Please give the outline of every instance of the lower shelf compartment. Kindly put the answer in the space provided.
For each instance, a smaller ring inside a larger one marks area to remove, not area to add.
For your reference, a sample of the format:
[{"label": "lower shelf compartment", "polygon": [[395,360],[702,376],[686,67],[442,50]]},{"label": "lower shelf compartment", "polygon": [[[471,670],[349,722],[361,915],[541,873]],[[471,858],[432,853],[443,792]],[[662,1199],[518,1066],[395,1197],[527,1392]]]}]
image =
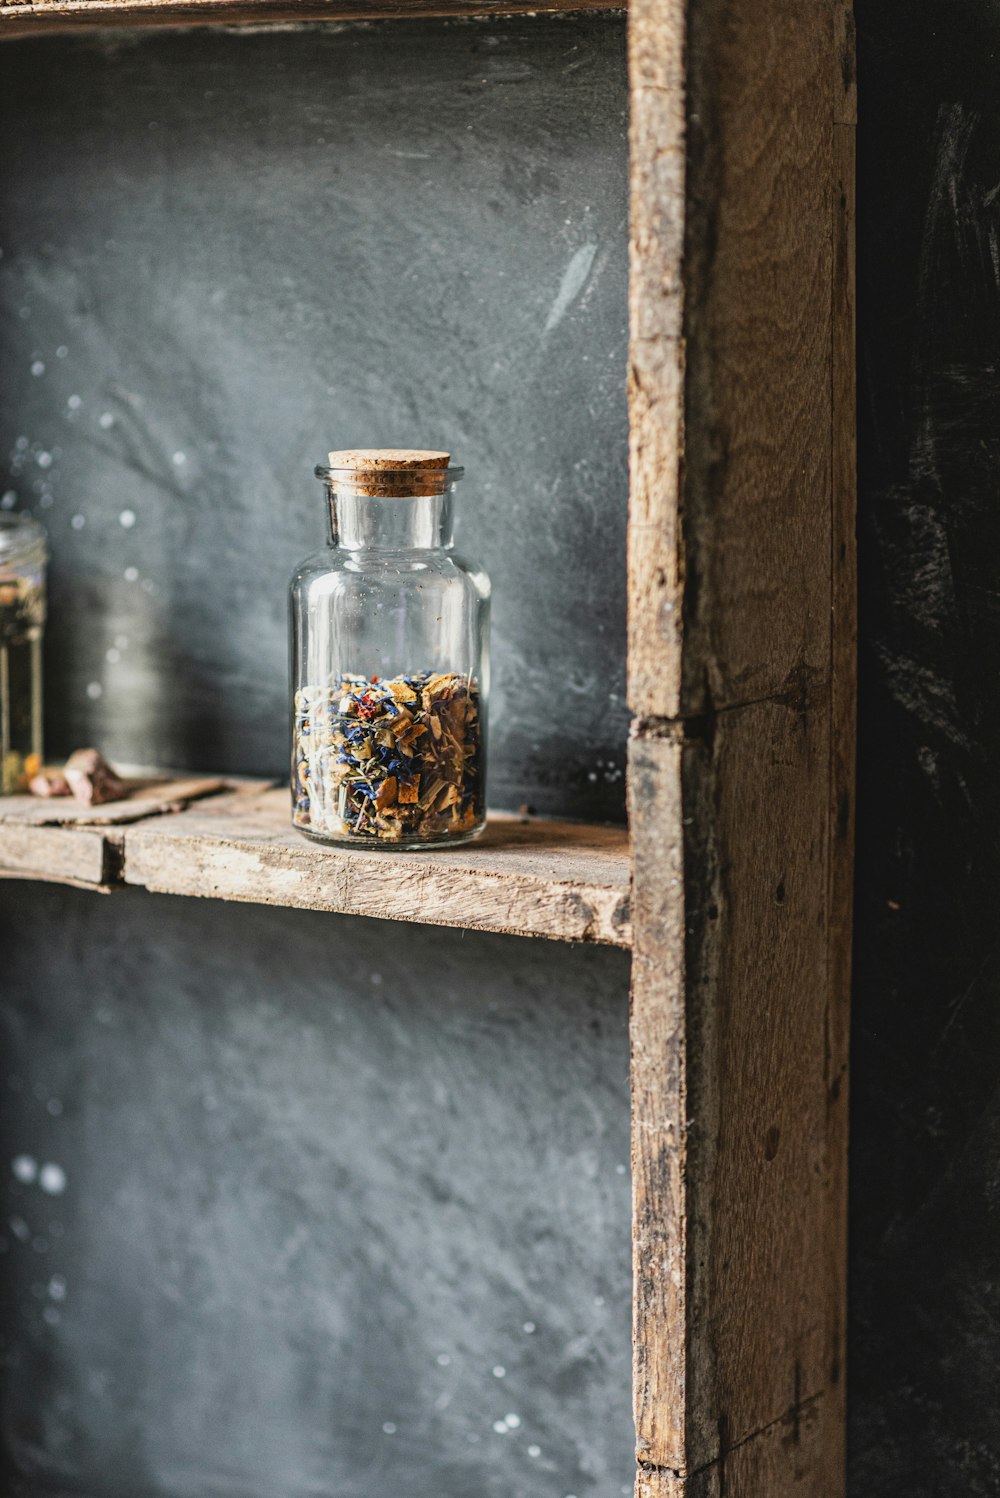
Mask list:
[{"label": "lower shelf compartment", "polygon": [[215,791],[169,809],[171,781],[158,786],[159,798],[138,790],[137,798],[87,812],[76,806],[15,796],[0,802],[0,876],[41,879],[106,891],[133,885],[159,892],[318,910],[555,939],[630,946],[630,869],[627,831],[623,829],[492,814],[482,839],[453,849],[409,853],[321,846],[306,839],[290,827],[288,789],[253,783],[176,781],[179,789],[214,783]]}]

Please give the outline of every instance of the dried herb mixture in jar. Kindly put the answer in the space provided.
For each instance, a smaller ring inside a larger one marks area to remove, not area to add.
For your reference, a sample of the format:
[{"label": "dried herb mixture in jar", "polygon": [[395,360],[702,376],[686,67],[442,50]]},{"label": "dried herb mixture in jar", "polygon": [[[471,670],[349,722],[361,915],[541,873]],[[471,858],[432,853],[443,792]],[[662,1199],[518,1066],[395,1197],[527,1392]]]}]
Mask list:
[{"label": "dried herb mixture in jar", "polygon": [[407,839],[437,841],[444,835],[469,831],[481,821],[481,727],[477,684],[455,673],[423,673],[386,680],[346,674],[335,687],[304,686],[295,693],[294,825],[320,836],[339,835],[396,841]]}]

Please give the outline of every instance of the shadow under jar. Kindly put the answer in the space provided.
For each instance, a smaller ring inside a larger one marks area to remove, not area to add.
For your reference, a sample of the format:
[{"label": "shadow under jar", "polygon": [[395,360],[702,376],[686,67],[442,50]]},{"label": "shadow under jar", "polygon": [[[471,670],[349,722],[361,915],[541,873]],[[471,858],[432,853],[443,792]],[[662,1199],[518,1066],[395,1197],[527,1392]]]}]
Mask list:
[{"label": "shadow under jar", "polygon": [[302,563],[293,577],[290,596],[292,711],[292,820],[303,833],[322,842],[410,849],[449,845],[474,839],[484,828],[489,670],[489,580],[483,569],[459,559],[452,549],[452,495],[463,470],[451,467],[448,453],[401,450],[331,452],[328,467],[315,469],[326,489],[330,527],[328,546]]}]

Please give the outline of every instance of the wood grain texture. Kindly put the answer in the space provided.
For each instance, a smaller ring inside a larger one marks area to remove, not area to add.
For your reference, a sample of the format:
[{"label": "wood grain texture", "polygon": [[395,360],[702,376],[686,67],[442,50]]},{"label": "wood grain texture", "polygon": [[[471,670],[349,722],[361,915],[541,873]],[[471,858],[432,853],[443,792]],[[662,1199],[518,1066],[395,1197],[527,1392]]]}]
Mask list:
[{"label": "wood grain texture", "polygon": [[254,798],[219,798],[172,818],[159,818],[136,825],[125,838],[124,881],[163,892],[248,901],[510,933],[626,945],[630,939],[627,834],[621,829],[523,821],[494,814],[481,841],[451,850],[409,853],[326,847],[310,842],[289,827],[288,792],[276,789]]},{"label": "wood grain texture", "polygon": [[[834,134],[834,210],[833,323],[834,427],[831,546],[831,707],[829,889],[829,955],[827,1024],[828,1184],[830,1219],[827,1236],[829,1284],[844,1285],[847,1273],[849,1060],[855,829],[857,713],[857,542],[856,538],[857,476],[855,340],[855,126],[837,123]],[[845,1418],[846,1305],[832,1297],[827,1354],[832,1394],[838,1400],[840,1419],[829,1421],[827,1436],[836,1443],[836,1454],[843,1460],[843,1426]]]},{"label": "wood grain texture", "polygon": [[814,1498],[815,1493],[828,1490],[830,1483],[837,1480],[837,1472],[829,1470],[823,1444],[826,1427],[825,1395],[805,1402],[773,1424],[757,1432],[705,1468],[684,1477],[665,1469],[639,1468],[634,1498]]},{"label": "wood grain texture", "polygon": [[687,1474],[826,1387],[829,1375],[824,1260],[828,1232],[826,1038],[827,943],[828,709],[821,700],[803,710],[779,701],[756,704],[633,742],[631,771],[635,868],[632,1051],[633,1057],[636,1316],[636,1418],[640,1460]]},{"label": "wood grain texture", "polygon": [[85,28],[263,24],[274,23],[514,14],[611,9],[601,0],[572,0],[571,5],[552,0],[533,5],[525,0],[325,0],[214,0],[43,0],[36,4],[21,4],[0,0],[0,39],[37,35],[46,32]]},{"label": "wood grain texture", "polygon": [[481,840],[455,849],[411,853],[328,847],[309,841],[290,827],[288,791],[248,783],[170,813],[168,795],[144,813],[101,826],[100,808],[90,809],[92,820],[49,826],[32,813],[52,810],[51,803],[32,803],[30,798],[10,798],[0,816],[0,874],[90,884],[126,883],[161,892],[339,912],[489,931],[628,946],[631,938],[629,841],[625,829],[523,819],[494,813]]},{"label": "wood grain texture", "polygon": [[[768,6],[714,1],[692,7],[685,37],[681,0],[638,0],[631,10],[633,84],[633,260],[650,267],[633,273],[632,334],[633,491],[630,706],[639,717],[698,713],[790,690],[828,667],[828,609],[813,584],[828,568],[830,429],[830,215],[833,5],[784,0]],[[681,130],[670,59],[686,57],[686,113]],[[684,186],[683,250],[678,257],[678,178]],[[677,498],[677,431],[682,431],[683,498]],[[683,380],[683,420],[677,421],[678,381]],[[686,173],[680,172],[679,139],[686,140]],[[650,54],[662,58],[659,85]]]},{"label": "wood grain texture", "polygon": [[226,789],[238,789],[241,794],[263,790],[274,782],[264,780],[239,782],[216,776],[162,776],[126,777],[124,783],[128,794],[121,799],[96,805],[84,805],[69,796],[45,798],[23,795],[0,798],[0,826],[71,827],[120,825],[162,813],[180,810],[190,802]]},{"label": "wood grain texture", "polygon": [[107,883],[108,847],[106,837],[98,828],[74,829],[11,824],[0,826],[0,877],[32,878],[95,887]]},{"label": "wood grain texture", "polygon": [[643,736],[630,743],[629,784],[633,869],[633,919],[632,1008],[630,1024],[632,1108],[633,1254],[633,1375],[638,1461],[680,1467],[685,1452],[686,1372],[691,1347],[686,1336],[688,1295],[687,1168],[688,1132],[685,981],[685,907],[681,772],[682,735],[676,731],[662,737]]},{"label": "wood grain texture", "polygon": [[[634,856],[632,1053],[635,1282],[635,1403],[639,1498],[678,1493],[808,1494],[833,1498],[843,1492],[843,1374],[847,985],[849,974],[854,661],[852,157],[838,135],[851,115],[850,20],[840,0],[760,6],[748,0],[633,0],[633,152],[663,151],[675,170],[665,185],[642,153],[633,162],[633,258],[650,262],[633,273],[631,394],[633,493],[631,520],[630,809]],[[649,86],[657,46],[663,62],[683,56],[683,129],[676,98]],[[648,229],[677,211],[677,139],[683,137],[683,238]],[[762,1433],[803,1427],[809,1411],[809,1441],[796,1445]],[[662,191],[661,218],[643,196]]]},{"label": "wood grain texture", "polygon": [[633,0],[629,14],[630,134],[631,171],[629,315],[630,492],[628,538],[628,687],[630,707],[638,715],[675,715],[680,709],[681,586],[683,569],[679,499],[684,439],[684,291],[681,271],[685,220],[685,44],[683,5],[673,0]]}]

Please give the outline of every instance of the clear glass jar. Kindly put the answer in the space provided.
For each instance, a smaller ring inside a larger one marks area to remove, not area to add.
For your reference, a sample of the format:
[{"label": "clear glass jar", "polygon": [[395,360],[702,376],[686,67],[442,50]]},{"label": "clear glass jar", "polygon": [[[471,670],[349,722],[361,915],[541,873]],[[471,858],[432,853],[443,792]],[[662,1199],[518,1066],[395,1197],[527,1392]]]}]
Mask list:
[{"label": "clear glass jar", "polygon": [[46,611],[45,575],[47,559],[46,533],[32,517],[16,513],[0,513],[0,794],[6,795],[26,792],[30,779],[40,771],[42,763],[42,640]]},{"label": "clear glass jar", "polygon": [[485,825],[486,738],[489,679],[489,579],[482,569],[459,559],[452,549],[452,495],[463,470],[449,467],[449,454],[390,450],[330,453],[330,467],[315,469],[326,490],[330,527],[328,547],[300,564],[291,583],[292,787],[293,824],[322,842],[408,849],[459,843],[475,838]]}]

